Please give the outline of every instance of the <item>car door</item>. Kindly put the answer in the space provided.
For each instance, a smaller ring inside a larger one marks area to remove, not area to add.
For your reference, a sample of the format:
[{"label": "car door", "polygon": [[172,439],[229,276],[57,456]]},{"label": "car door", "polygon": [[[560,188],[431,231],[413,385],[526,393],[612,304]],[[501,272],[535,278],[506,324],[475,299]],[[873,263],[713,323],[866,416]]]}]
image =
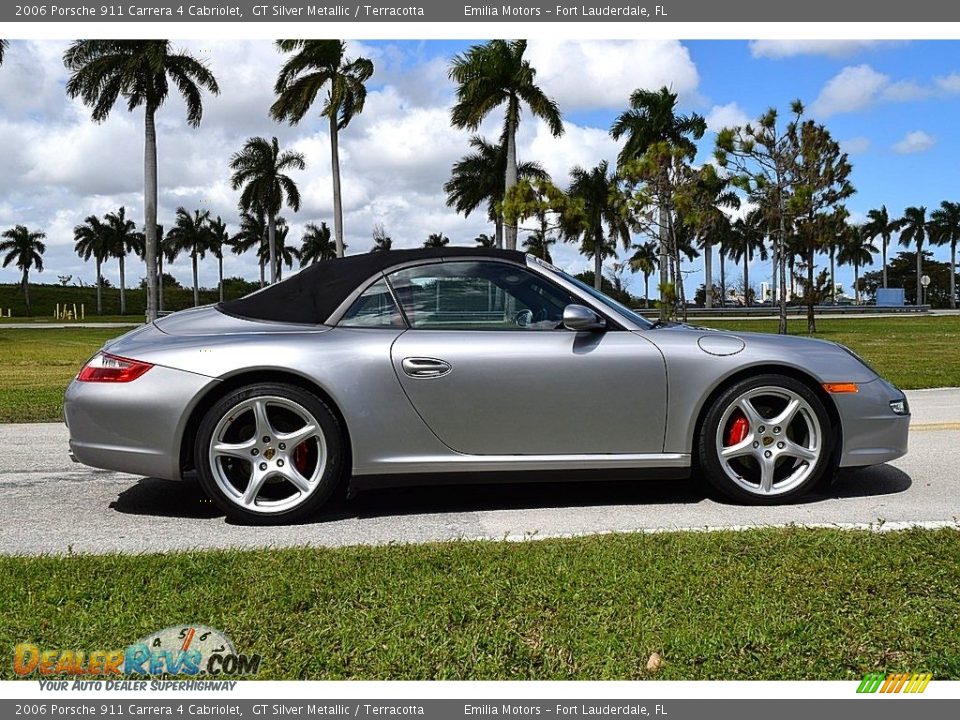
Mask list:
[{"label": "car door", "polygon": [[592,332],[573,332],[562,327],[563,307],[579,300],[542,276],[513,263],[484,259],[435,262],[397,270],[388,276],[410,328],[392,344],[391,358],[400,383],[417,412],[443,443],[460,453],[482,455],[556,455],[661,453],[663,448],[666,407],[665,365],[659,350],[642,336],[616,328]]}]

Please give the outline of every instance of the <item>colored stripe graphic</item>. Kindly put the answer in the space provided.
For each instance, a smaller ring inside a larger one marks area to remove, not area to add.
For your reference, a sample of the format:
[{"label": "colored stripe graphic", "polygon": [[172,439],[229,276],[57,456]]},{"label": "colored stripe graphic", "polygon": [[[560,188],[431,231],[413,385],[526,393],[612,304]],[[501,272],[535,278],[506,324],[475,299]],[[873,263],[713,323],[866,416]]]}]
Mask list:
[{"label": "colored stripe graphic", "polygon": [[870,673],[865,675],[857,689],[856,693],[882,693],[886,694],[901,693],[917,694],[923,693],[932,678],[932,673],[895,673],[887,675],[880,673]]}]

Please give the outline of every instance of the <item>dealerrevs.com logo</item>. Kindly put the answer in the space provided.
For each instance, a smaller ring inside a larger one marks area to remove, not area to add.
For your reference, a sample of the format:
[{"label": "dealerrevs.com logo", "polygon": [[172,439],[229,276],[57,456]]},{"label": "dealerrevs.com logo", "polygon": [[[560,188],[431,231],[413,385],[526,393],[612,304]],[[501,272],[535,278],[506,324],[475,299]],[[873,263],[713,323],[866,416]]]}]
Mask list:
[{"label": "dealerrevs.com logo", "polygon": [[259,672],[261,656],[238,654],[231,640],[221,631],[201,625],[178,625],[165,628],[122,649],[110,650],[92,650],[57,648],[45,648],[33,643],[21,643],[15,646],[13,665],[15,674],[24,677],[33,675],[87,677],[146,676],[224,676],[253,675]]}]

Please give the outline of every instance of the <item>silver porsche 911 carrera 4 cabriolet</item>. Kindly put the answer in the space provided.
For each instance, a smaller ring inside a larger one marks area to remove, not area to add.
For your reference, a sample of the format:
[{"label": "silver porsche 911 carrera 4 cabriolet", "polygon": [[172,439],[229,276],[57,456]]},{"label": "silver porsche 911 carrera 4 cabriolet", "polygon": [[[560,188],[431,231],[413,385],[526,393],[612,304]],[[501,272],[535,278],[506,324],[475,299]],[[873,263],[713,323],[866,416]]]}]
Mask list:
[{"label": "silver porsche 911 carrera 4 cabriolet", "polygon": [[175,313],[114,339],[86,364],[67,389],[64,407],[73,458],[94,467],[175,480],[194,470],[210,498],[231,518],[250,523],[304,520],[343,486],[352,491],[393,484],[577,477],[685,477],[695,471],[736,502],[767,504],[792,501],[839,468],[880,464],[905,454],[910,414],[905,396],[844,346],[806,338],[708,330],[680,324],[655,324],[551,265],[518,252],[462,248],[382,252],[317,263],[289,279],[237,300]]}]

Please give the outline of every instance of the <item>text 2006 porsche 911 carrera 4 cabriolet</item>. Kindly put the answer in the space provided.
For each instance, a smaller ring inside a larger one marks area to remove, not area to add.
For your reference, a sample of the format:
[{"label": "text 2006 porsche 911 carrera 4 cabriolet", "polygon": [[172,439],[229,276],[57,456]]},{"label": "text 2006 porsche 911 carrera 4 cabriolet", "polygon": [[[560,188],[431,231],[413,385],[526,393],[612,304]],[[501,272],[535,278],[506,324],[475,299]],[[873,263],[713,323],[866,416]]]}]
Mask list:
[{"label": "text 2006 porsche 911 carrera 4 cabriolet", "polygon": [[450,483],[538,477],[684,477],[695,471],[736,502],[767,504],[792,501],[839,468],[884,463],[906,453],[909,415],[906,397],[851,351],[834,343],[797,337],[725,332],[650,321],[547,263],[511,250],[447,249],[380,252],[317,263],[285,281],[237,300],[171,314],[106,344],[68,387],[64,405],[74,459],[95,467],[175,480],[194,469],[207,494],[229,517],[249,523],[296,521],[313,514],[339,486],[359,489],[439,478]]}]

